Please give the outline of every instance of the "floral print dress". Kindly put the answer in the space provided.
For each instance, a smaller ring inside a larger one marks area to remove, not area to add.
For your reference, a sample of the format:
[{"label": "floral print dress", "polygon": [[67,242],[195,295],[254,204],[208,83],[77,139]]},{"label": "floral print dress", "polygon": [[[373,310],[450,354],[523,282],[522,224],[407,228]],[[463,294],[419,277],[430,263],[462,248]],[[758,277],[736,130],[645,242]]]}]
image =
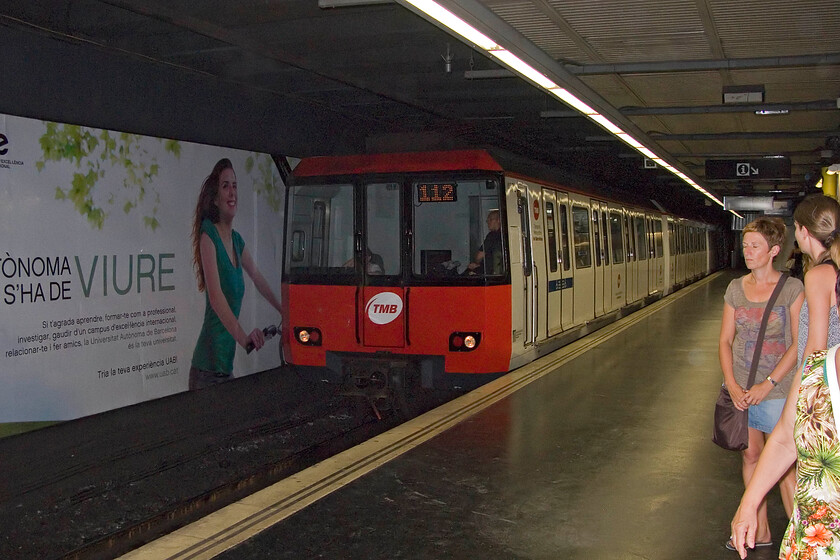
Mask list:
[{"label": "floral print dress", "polygon": [[782,542],[779,558],[787,560],[820,560],[833,558],[840,559],[840,439],[837,434],[827,379],[826,375],[837,375],[833,360],[826,360],[827,351],[818,351],[808,357],[805,363],[797,402],[794,438],[797,451],[797,480],[793,514]]}]

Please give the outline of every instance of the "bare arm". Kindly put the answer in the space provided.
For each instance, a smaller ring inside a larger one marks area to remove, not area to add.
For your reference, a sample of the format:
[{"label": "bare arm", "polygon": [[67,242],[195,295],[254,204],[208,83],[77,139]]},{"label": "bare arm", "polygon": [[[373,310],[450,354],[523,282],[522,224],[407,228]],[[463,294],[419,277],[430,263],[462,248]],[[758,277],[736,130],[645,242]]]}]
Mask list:
[{"label": "bare arm", "polygon": [[795,375],[781,416],[765,446],[755,470],[742,498],[738,509],[731,523],[732,541],[741,558],[746,558],[746,547],[754,548],[757,525],[757,510],[763,498],[785,473],[796,460],[796,451],[794,441],[794,425],[796,413],[796,405],[801,379],[801,375]]},{"label": "bare arm", "polygon": [[219,275],[216,258],[216,250],[212,240],[206,233],[202,233],[199,246],[206,288],[211,307],[225,328],[240,346],[247,347],[248,343],[253,341],[240,325],[229,305],[222,290]]},{"label": "bare arm", "polygon": [[744,389],[735,381],[733,366],[733,355],[732,346],[736,330],[735,321],[735,311],[733,307],[727,303],[724,303],[719,342],[719,360],[724,379],[725,384],[736,407],[740,410],[744,410],[748,407],[743,401],[745,393]]}]

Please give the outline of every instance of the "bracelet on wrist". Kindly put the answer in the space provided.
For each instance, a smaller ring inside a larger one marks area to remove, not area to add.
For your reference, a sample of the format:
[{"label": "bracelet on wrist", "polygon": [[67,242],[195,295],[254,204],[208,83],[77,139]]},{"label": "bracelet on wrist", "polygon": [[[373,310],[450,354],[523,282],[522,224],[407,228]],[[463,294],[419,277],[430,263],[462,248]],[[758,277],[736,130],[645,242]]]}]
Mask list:
[{"label": "bracelet on wrist", "polygon": [[766,379],[768,381],[774,386],[772,387],[777,387],[779,383],[774,380],[768,375]]}]

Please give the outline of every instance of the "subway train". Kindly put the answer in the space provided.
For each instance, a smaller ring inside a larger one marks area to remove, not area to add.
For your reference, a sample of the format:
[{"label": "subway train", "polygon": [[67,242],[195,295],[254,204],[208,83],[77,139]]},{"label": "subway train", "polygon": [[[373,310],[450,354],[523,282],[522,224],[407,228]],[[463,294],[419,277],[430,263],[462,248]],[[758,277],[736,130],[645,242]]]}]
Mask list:
[{"label": "subway train", "polygon": [[523,365],[665,294],[709,274],[716,266],[710,248],[715,227],[652,209],[628,204],[541,177],[536,168],[483,149],[305,158],[294,168],[287,193],[283,286],[283,355],[288,364],[325,367],[350,393],[384,401],[404,391],[490,378]]}]

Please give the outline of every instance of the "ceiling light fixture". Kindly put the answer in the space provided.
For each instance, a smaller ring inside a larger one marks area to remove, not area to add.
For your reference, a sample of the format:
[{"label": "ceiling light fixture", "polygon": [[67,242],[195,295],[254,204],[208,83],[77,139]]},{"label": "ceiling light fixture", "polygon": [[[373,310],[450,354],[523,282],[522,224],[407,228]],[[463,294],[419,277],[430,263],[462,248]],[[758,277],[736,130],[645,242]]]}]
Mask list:
[{"label": "ceiling light fixture", "polygon": [[717,204],[724,208],[724,203],[674,167],[668,164],[661,158],[603,115],[573,94],[555,83],[552,79],[497,42],[433,0],[399,0],[400,3],[410,5],[424,14],[495,58],[512,70],[560,99],[569,106],[579,111],[608,131],[650,159],[655,159],[662,162],[662,167],[674,174]]}]

